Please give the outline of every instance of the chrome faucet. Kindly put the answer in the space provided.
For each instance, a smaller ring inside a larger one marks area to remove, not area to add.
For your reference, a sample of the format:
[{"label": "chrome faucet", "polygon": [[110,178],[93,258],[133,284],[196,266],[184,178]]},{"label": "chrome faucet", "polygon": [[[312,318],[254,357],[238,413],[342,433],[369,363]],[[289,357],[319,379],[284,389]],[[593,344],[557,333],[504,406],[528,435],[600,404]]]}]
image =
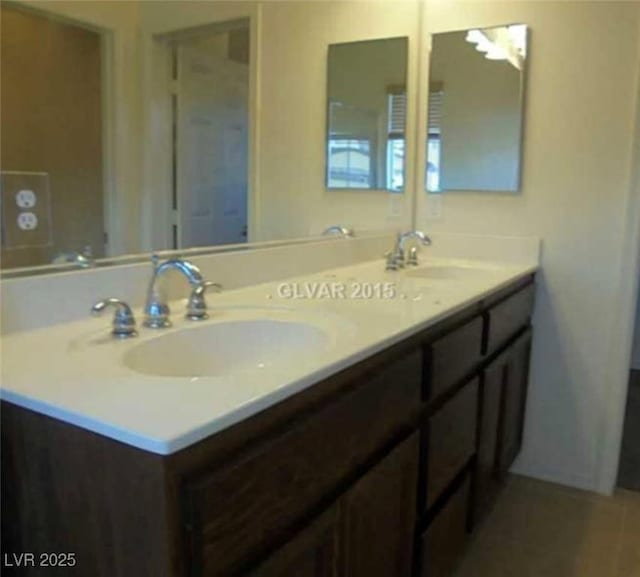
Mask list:
[{"label": "chrome faucet", "polygon": [[407,240],[418,240],[422,245],[427,246],[431,245],[431,239],[424,233],[418,230],[413,230],[403,233],[398,233],[393,251],[387,254],[387,259],[386,270],[397,270],[407,265],[418,266],[417,248],[413,247],[410,251],[409,258],[405,259],[405,244]]},{"label": "chrome faucet", "polygon": [[207,311],[207,305],[205,299],[205,290],[212,289],[218,292],[222,290],[222,286],[214,282],[206,281],[194,287],[192,291],[187,303],[187,310],[185,316],[186,319],[196,321],[209,319],[209,315]]},{"label": "chrome faucet", "polygon": [[161,278],[170,270],[177,270],[186,278],[193,290],[204,284],[204,280],[198,267],[188,261],[180,259],[171,259],[158,264],[158,257],[154,255],[152,259],[154,267],[153,274],[148,288],[146,305],[145,306],[145,318],[143,322],[144,326],[151,328],[163,328],[171,326],[171,321],[169,320],[170,310],[165,297],[160,289],[157,285]]},{"label": "chrome faucet", "polygon": [[335,234],[337,236],[345,238],[353,238],[355,235],[353,229],[345,227],[341,225],[332,225],[327,228],[323,231],[322,236],[327,236]]},{"label": "chrome faucet", "polygon": [[135,337],[137,334],[135,317],[129,305],[125,302],[116,298],[107,298],[94,304],[91,311],[94,316],[100,316],[110,305],[116,308],[112,323],[112,335],[117,338],[126,338]]},{"label": "chrome faucet", "polygon": [[68,251],[57,254],[52,260],[52,264],[72,264],[79,268],[90,268],[95,266],[95,259],[93,258],[92,247],[89,244],[80,251]]}]

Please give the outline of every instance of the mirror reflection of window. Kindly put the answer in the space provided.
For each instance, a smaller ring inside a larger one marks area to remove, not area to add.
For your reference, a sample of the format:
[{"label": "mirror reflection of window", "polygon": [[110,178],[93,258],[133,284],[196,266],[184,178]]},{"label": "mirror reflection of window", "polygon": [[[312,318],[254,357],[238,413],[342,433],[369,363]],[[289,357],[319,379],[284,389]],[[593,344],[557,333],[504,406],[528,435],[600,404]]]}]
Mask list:
[{"label": "mirror reflection of window", "polygon": [[405,136],[406,112],[406,106],[407,98],[405,86],[397,86],[389,88],[387,113],[388,123],[387,146],[387,180],[386,189],[398,192],[404,190]]},{"label": "mirror reflection of window", "polygon": [[406,38],[387,39],[330,45],[328,60],[327,154],[326,181],[328,188],[363,189],[377,189],[403,192],[405,182],[405,149],[407,50],[408,42]]},{"label": "mirror reflection of window", "polygon": [[329,186],[339,188],[371,188],[371,173],[370,142],[366,140],[331,138],[329,142]]},{"label": "mirror reflection of window", "polygon": [[441,117],[442,111],[443,93],[441,85],[430,86],[429,101],[428,126],[427,141],[427,157],[428,161],[426,167],[426,186],[428,191],[432,192],[436,192],[440,190],[440,159],[441,153],[440,149],[441,141]]}]

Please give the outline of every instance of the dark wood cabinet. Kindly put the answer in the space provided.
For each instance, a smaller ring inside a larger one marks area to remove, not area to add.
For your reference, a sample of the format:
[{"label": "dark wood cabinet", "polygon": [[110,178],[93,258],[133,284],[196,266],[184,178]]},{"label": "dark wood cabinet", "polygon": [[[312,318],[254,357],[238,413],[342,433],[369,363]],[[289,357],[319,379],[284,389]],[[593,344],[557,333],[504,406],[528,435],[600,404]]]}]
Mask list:
[{"label": "dark wood cabinet", "polygon": [[409,577],[412,568],[413,537],[416,519],[416,494],[419,450],[419,436],[415,432],[410,438],[403,442],[359,481],[342,499],[344,560],[342,577]]},{"label": "dark wood cabinet", "polygon": [[247,572],[247,577],[340,577],[339,567],[340,511],[339,506],[335,504],[317,518],[308,526],[303,529],[256,568]]},{"label": "dark wood cabinet", "polygon": [[483,348],[483,353],[489,355],[493,354],[511,340],[518,331],[528,324],[533,309],[535,290],[535,285],[532,283],[508,296],[485,312],[485,336]]},{"label": "dark wood cabinet", "polygon": [[532,335],[529,328],[510,346],[506,371],[503,388],[501,435],[497,465],[498,475],[504,478],[520,451],[522,446],[525,411],[528,388],[528,380]]},{"label": "dark wood cabinet", "polygon": [[497,468],[497,458],[500,442],[500,427],[502,408],[502,391],[506,380],[509,361],[509,350],[498,357],[485,368],[482,374],[480,402],[479,427],[474,489],[474,523],[489,509],[500,489],[500,479]]},{"label": "dark wood cabinet", "polygon": [[430,524],[428,528],[421,537],[422,554],[421,558],[420,577],[451,577],[465,546],[467,538],[467,526],[470,483],[469,475],[466,475],[456,488],[446,504]]},{"label": "dark wood cabinet", "polygon": [[426,451],[427,470],[426,487],[426,506],[427,510],[433,506],[435,502],[451,484],[459,473],[465,468],[476,451],[476,433],[477,427],[479,379],[476,377],[466,384],[433,415],[428,420],[426,433],[428,440]]},{"label": "dark wood cabinet", "polygon": [[436,401],[476,370],[480,360],[483,340],[483,319],[480,315],[443,335],[429,346],[425,353],[425,361],[428,367],[425,389],[425,400],[431,402]]},{"label": "dark wood cabinet", "polygon": [[416,519],[416,490],[419,447],[419,435],[415,433],[396,447],[326,510],[291,538],[255,568],[245,573],[250,577],[408,577],[411,572],[413,557],[413,535]]},{"label": "dark wood cabinet", "polygon": [[420,408],[421,358],[419,351],[414,350],[391,362],[365,382],[329,401],[309,414],[298,417],[284,430],[249,446],[224,463],[216,463],[207,471],[185,475],[184,499],[192,564],[203,576],[223,576],[241,570],[247,562],[248,553],[265,551],[309,511],[317,507],[342,484],[347,483],[357,469],[364,466],[399,435],[412,426],[412,418]]},{"label": "dark wood cabinet", "polygon": [[476,520],[480,518],[488,511],[499,492],[503,481],[519,452],[522,445],[525,410],[527,393],[531,339],[531,329],[527,328],[520,336],[489,364],[485,368],[482,375],[479,438],[478,445],[474,502]]},{"label": "dark wood cabinet", "polygon": [[[499,495],[505,477],[522,446],[532,332],[529,324],[532,313],[534,286],[529,284],[500,298],[483,312],[482,350],[484,357],[477,365],[477,379],[455,392],[454,378],[449,379],[450,385],[432,405],[426,433],[426,504],[420,524],[426,527],[419,541],[420,550],[418,574],[422,577],[451,577],[465,544],[467,532],[488,512]],[[439,343],[455,343],[465,351],[473,352],[476,335],[473,323],[467,323],[453,335],[440,338]],[[457,367],[426,373],[432,375],[465,375],[469,354]],[[433,345],[427,359],[433,361],[437,348]],[[448,352],[449,361],[454,362],[455,354]]]},{"label": "dark wood cabinet", "polygon": [[[465,543],[469,502],[474,503],[472,519],[488,509],[522,444],[531,339],[530,321],[533,287],[532,277],[519,281],[433,325],[243,421],[172,455],[156,455],[2,401],[2,550],[9,554],[36,550],[77,552],[77,564],[64,575],[123,577],[340,577],[448,577]],[[10,573],[23,576],[40,575],[36,567]]]}]

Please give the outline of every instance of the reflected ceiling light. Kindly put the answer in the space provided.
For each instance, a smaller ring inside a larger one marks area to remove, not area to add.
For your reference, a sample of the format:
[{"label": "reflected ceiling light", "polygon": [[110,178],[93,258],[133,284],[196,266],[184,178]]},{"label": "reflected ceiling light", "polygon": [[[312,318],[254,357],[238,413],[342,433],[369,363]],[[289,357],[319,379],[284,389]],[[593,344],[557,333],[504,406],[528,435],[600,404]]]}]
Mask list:
[{"label": "reflected ceiling light", "polygon": [[507,27],[507,32],[512,44],[516,49],[522,57],[526,57],[526,42],[527,36],[526,25],[521,24],[519,25],[512,25]]},{"label": "reflected ceiling light", "polygon": [[485,58],[492,60],[508,60],[517,68],[521,69],[523,61],[526,55],[526,25],[513,25],[498,28],[474,29],[468,31],[465,39],[468,42],[475,45],[476,50],[485,54]]},{"label": "reflected ceiling light", "polygon": [[486,52],[485,57],[490,60],[506,60],[508,57],[506,50],[502,47],[493,43]]}]

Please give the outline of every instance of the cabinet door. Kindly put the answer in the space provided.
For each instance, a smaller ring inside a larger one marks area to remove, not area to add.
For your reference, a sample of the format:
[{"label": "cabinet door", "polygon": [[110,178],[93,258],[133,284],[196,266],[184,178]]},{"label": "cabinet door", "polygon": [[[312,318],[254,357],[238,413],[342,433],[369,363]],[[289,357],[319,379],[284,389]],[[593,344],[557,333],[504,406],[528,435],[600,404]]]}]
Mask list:
[{"label": "cabinet door", "polygon": [[210,470],[199,470],[183,483],[186,536],[190,563],[194,573],[208,577],[224,577],[235,574],[258,552],[271,550],[285,533],[365,466],[396,437],[411,426],[421,406],[422,364],[422,350],[416,349],[388,363],[375,373],[360,377],[354,386],[309,414],[303,414],[277,433],[265,435],[263,440],[248,445],[222,466],[214,461]]},{"label": "cabinet door", "polygon": [[342,576],[347,577],[407,577],[411,574],[414,530],[416,518],[416,503],[419,436],[415,433],[397,447],[358,482],[342,499],[343,536],[342,541],[344,549]]},{"label": "cabinet door", "polygon": [[529,330],[520,337],[510,348],[506,378],[504,384],[502,406],[500,449],[497,465],[498,475],[505,476],[519,453],[522,445],[525,409],[527,395],[529,366],[531,343],[531,331]]},{"label": "cabinet door", "polygon": [[480,427],[474,497],[475,501],[474,509],[475,513],[474,520],[489,508],[522,445],[525,409],[528,385],[529,364],[531,344],[531,329],[524,333],[484,370],[481,391]]},{"label": "cabinet door", "polygon": [[426,505],[427,509],[431,508],[437,500],[467,464],[476,451],[477,418],[478,410],[478,377],[464,386],[454,397],[450,399],[429,419],[428,426],[427,470],[426,481]]},{"label": "cabinet door", "polygon": [[483,370],[481,390],[479,435],[478,440],[477,462],[475,474],[474,507],[474,524],[489,509],[499,490],[499,478],[497,464],[499,451],[502,392],[508,375],[509,355],[506,351]]},{"label": "cabinet door", "polygon": [[421,537],[421,553],[420,557],[421,567],[419,573],[420,577],[451,577],[464,550],[467,538],[467,524],[469,493],[469,480],[467,476],[442,509],[434,518],[426,531]]},{"label": "cabinet door", "polygon": [[254,570],[247,573],[248,577],[338,577],[338,547],[339,509],[338,505],[334,505],[279,549]]}]

